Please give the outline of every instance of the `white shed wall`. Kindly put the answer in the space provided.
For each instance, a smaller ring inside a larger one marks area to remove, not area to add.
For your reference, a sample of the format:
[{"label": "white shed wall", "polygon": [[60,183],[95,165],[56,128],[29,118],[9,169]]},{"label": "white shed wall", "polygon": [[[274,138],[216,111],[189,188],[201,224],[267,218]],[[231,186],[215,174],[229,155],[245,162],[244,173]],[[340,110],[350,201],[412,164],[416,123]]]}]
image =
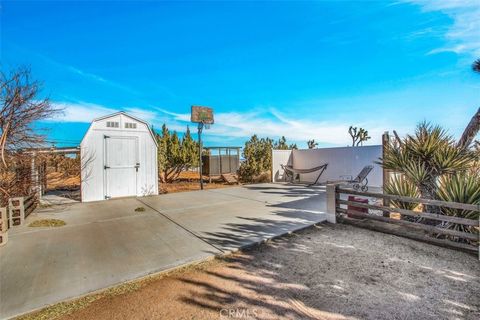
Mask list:
[{"label": "white shed wall", "polygon": [[285,175],[284,171],[281,167],[280,164],[287,165],[291,165],[293,160],[292,157],[292,150],[272,150],[272,181],[275,182],[280,182],[285,181]]},{"label": "white shed wall", "polygon": [[[374,165],[374,168],[368,177],[370,186],[382,186],[383,182],[383,171],[380,165],[374,163],[382,156],[382,145],[376,145],[374,146],[352,147],[326,148],[295,150],[291,151],[291,160],[294,168],[303,169],[313,168],[328,162],[328,167],[320,178],[319,183],[325,183],[326,181],[339,180],[341,176],[351,175],[354,179],[365,165]],[[275,163],[273,167],[273,177],[283,177],[283,171],[280,167],[280,163],[285,164],[284,154],[273,152],[272,164]],[[299,175],[301,181],[310,183],[314,182],[319,172]],[[282,181],[281,179],[277,180],[274,178],[273,181]]]},{"label": "white shed wall", "polygon": [[[92,122],[90,127],[81,143],[81,163],[82,161],[81,185],[82,201],[86,202],[93,201],[104,200],[106,195],[105,192],[105,140],[104,136],[120,137],[136,137],[138,140],[138,159],[140,164],[137,175],[136,196],[143,196],[153,194],[158,194],[157,151],[157,147],[149,129],[146,124],[121,113]],[[119,122],[119,128],[111,128],[106,126],[106,121],[112,121]],[[125,122],[136,123],[137,129],[125,129]]]}]

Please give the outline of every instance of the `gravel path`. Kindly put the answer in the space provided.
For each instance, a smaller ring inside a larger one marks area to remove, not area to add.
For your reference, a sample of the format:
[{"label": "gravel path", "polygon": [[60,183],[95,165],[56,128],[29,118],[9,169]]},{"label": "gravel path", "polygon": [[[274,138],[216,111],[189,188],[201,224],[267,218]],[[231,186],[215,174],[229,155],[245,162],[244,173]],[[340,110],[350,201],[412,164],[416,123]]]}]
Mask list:
[{"label": "gravel path", "polygon": [[202,268],[194,268],[146,283],[138,289],[124,294],[104,297],[93,302],[85,308],[63,317],[66,319],[413,319],[480,319],[480,263],[475,256],[414,241],[341,224],[335,225],[323,224],[268,243],[246,252],[233,255],[222,261],[215,261],[207,264]]}]

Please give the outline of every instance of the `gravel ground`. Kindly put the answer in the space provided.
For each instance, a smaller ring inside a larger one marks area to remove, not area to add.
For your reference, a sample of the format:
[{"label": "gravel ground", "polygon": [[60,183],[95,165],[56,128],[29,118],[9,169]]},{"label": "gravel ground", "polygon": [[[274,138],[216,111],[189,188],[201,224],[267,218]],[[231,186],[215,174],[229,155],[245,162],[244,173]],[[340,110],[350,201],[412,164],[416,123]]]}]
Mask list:
[{"label": "gravel ground", "polygon": [[341,224],[333,225],[323,224],[290,236],[275,240],[246,252],[235,254],[223,260],[207,263],[201,268],[189,269],[150,281],[136,289],[114,296],[105,296],[66,316],[62,319],[416,319],[480,319],[480,264],[476,256],[414,241]]}]

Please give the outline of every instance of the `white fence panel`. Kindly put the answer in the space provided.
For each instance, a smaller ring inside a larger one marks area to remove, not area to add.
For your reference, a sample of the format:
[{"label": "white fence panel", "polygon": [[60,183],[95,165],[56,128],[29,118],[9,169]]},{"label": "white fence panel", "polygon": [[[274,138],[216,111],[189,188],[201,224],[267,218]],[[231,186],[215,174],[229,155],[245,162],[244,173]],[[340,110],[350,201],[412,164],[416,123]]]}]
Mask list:
[{"label": "white fence panel", "polygon": [[[328,163],[328,167],[320,178],[319,183],[323,183],[330,181],[338,180],[347,176],[355,178],[365,165],[374,165],[374,168],[368,177],[370,186],[382,186],[383,182],[383,172],[381,166],[375,163],[382,155],[382,145],[373,145],[375,146],[351,147],[326,148],[295,150],[291,151],[277,150],[273,150],[272,169],[273,182],[284,181],[284,175],[280,165],[290,163],[294,168],[301,169],[308,169]],[[307,174],[301,174],[300,179],[302,182],[313,183],[318,176],[318,172],[314,172]]]},{"label": "white fence panel", "polygon": [[272,150],[272,181],[275,182],[280,182],[285,181],[285,176],[284,171],[281,167],[280,164],[287,165],[291,165],[292,163],[292,151],[290,150]]}]

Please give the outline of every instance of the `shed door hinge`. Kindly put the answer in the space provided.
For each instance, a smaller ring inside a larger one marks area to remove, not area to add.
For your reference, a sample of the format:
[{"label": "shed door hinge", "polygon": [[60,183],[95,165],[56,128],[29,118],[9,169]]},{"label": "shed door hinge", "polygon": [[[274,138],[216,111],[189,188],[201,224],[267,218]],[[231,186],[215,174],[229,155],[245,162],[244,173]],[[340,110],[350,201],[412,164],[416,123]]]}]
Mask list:
[{"label": "shed door hinge", "polygon": [[104,168],[105,170],[110,168],[110,167],[105,165]]}]

